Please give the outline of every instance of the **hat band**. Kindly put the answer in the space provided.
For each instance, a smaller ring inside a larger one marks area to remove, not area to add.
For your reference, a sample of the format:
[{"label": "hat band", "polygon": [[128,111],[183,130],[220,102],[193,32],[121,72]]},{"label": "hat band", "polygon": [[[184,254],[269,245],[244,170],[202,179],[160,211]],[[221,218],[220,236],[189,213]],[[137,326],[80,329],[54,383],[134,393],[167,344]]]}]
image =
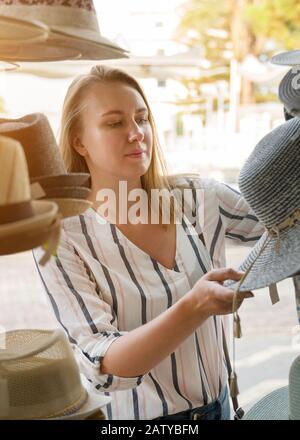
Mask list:
[{"label": "hat band", "polygon": [[24,220],[33,216],[34,212],[32,207],[31,200],[28,200],[28,201],[5,205],[6,206],[0,206],[0,225],[2,225],[8,223]]},{"label": "hat band", "polygon": [[277,235],[278,230],[279,232],[285,230],[285,229],[289,229],[294,226],[294,224],[298,221],[300,221],[300,210],[296,210],[293,214],[286,218],[283,222],[276,226],[271,228],[267,228],[268,232],[272,235],[273,234]]},{"label": "hat band", "polygon": [[295,223],[300,220],[300,210],[296,210],[293,214],[286,218],[283,222],[278,225],[271,228],[266,228],[270,236],[274,238],[275,236],[277,239],[276,248],[277,252],[279,250],[280,242],[280,232],[288,230],[294,227]]}]

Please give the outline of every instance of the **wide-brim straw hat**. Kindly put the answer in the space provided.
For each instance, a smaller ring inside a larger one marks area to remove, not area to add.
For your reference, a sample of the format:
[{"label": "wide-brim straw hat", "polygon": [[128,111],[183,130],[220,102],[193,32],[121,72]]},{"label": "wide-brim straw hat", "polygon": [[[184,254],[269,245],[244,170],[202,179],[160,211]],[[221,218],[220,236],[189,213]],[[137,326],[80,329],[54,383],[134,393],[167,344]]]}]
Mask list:
[{"label": "wide-brim straw hat", "polygon": [[[22,17],[22,19],[32,21],[36,20],[45,24],[50,30],[47,41],[39,44],[38,48],[45,47],[46,51],[48,45],[59,48],[61,47],[63,53],[65,48],[75,49],[82,59],[89,60],[111,59],[128,57],[127,52],[119,46],[101,35],[94,5],[92,0],[69,2],[62,3],[60,0],[56,0],[46,3],[41,0],[34,1],[34,3],[15,0],[12,4],[5,4],[5,0],[0,0],[0,16],[18,17]],[[12,50],[10,52],[0,45],[0,55],[5,59],[23,61],[32,61],[36,60],[45,61],[50,61],[47,57],[47,53],[43,56],[42,52],[39,53],[40,58],[37,58],[35,45],[33,44],[31,48],[29,45],[23,45],[16,49],[15,59]]]},{"label": "wide-brim straw hat", "polygon": [[49,32],[49,28],[41,22],[33,21],[25,21],[20,18],[8,17],[0,16],[0,39],[1,45],[15,45],[18,43],[23,44],[36,43],[47,40]]},{"label": "wide-brim straw hat", "polygon": [[282,280],[299,272],[300,268],[300,184],[300,119],[293,118],[273,130],[260,140],[243,167],[239,177],[239,186],[242,194],[260,221],[264,224],[266,231],[253,248],[239,268],[245,275],[240,282],[229,281],[224,284],[233,289],[237,289],[241,292],[270,286]]},{"label": "wide-brim straw hat", "polygon": [[293,50],[291,51],[286,51],[275,55],[271,58],[271,62],[274,64],[281,65],[293,66],[294,65],[300,65],[300,50]]},{"label": "wide-brim straw hat", "polygon": [[258,402],[247,412],[243,418],[245,420],[300,420],[300,355],[292,363],[289,373],[289,386],[282,387],[270,393]]},{"label": "wide-brim straw hat", "polygon": [[30,186],[27,165],[25,155],[21,145],[18,141],[0,135],[0,161],[2,168],[0,175],[0,255],[3,255],[25,251],[47,244],[48,249],[39,262],[44,265],[55,251],[59,241],[60,225],[60,218],[57,204],[51,201],[31,201]]},{"label": "wide-brim straw hat", "polygon": [[71,346],[62,330],[23,329],[6,332],[3,336],[4,348],[0,352],[0,420],[19,419],[84,419],[110,402],[111,398],[100,393],[94,392],[82,381],[77,363]]},{"label": "wide-brim straw hat", "polygon": [[[64,218],[81,214],[86,210],[91,207],[91,202],[82,199],[88,197],[89,193],[90,177],[89,173],[67,173],[51,127],[47,118],[43,113],[34,113],[17,119],[0,119],[0,134],[7,136],[20,142],[24,150],[28,166],[30,179],[31,183],[39,183],[46,194],[42,195],[48,199],[59,199],[57,203],[60,212]],[[52,188],[56,188],[55,192],[48,196],[46,192]],[[80,191],[77,187],[83,187],[86,191]],[[60,194],[59,191],[59,186],[63,187]],[[66,193],[66,186],[68,189]]]},{"label": "wide-brim straw hat", "polygon": [[298,68],[293,68],[287,72],[287,73],[280,82],[278,95],[286,110],[293,116],[300,116],[300,67]]}]

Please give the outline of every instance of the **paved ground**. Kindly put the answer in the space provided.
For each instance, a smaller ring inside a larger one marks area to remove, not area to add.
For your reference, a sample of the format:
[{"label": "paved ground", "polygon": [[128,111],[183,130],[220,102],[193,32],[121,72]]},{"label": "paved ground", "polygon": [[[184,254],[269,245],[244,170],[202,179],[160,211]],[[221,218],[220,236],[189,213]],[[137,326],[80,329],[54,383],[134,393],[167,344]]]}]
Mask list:
[{"label": "paved ground", "polygon": [[[245,301],[240,311],[242,325],[243,337],[236,342],[236,367],[239,379],[240,393],[240,401],[246,409],[262,396],[276,388],[287,384],[289,367],[292,361],[300,352],[300,327],[297,320],[293,287],[291,280],[286,280],[278,285],[281,301],[272,307],[266,288],[255,292],[255,298]],[[27,252],[15,255],[0,257],[0,325],[7,330],[18,328],[53,328],[57,325],[52,312],[48,307],[44,290],[33,263],[31,253]],[[248,252],[247,248],[240,247],[230,248],[228,250],[228,264],[237,266]]]}]

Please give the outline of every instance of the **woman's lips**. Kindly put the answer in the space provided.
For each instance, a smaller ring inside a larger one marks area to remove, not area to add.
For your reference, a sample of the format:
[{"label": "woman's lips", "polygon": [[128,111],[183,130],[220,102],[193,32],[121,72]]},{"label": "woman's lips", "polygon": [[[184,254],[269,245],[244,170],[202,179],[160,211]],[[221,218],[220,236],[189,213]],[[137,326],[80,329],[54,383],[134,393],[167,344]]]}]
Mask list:
[{"label": "woman's lips", "polygon": [[125,155],[126,157],[137,158],[141,157],[144,152],[143,150],[138,150],[134,152],[129,154]]}]

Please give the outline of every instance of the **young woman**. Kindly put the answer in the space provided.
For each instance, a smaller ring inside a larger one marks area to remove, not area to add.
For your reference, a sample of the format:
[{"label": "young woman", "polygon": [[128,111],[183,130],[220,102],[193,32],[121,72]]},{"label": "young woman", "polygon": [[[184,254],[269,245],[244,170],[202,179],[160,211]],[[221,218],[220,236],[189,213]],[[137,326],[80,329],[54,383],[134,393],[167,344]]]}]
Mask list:
[{"label": "young woman", "polygon": [[[228,419],[230,415],[227,387],[227,374],[222,347],[223,317],[232,311],[233,292],[221,284],[228,279],[239,280],[242,274],[225,267],[224,235],[245,242],[255,242],[264,231],[239,193],[222,184],[198,178],[169,178],[166,173],[149,104],[141,88],[134,78],[119,70],[97,65],[87,74],[75,79],[68,90],[63,109],[60,144],[68,172],[88,171],[91,176],[91,200],[94,205],[82,215],[64,220],[60,244],[56,258],[39,270],[57,319],[66,332],[75,350],[80,368],[97,390],[111,395],[112,401],[106,408],[106,416],[110,419],[198,418],[209,419]],[[184,187],[194,188],[196,221],[201,223],[201,231],[195,229],[186,215],[178,222],[179,210],[173,198],[169,224],[163,224],[163,197],[156,209],[158,221],[150,221],[155,208],[150,196],[153,191],[165,190],[165,194]],[[134,208],[135,194],[147,196],[148,214],[144,208],[136,209],[135,221],[126,221],[127,214]],[[252,296],[250,291],[239,300]]]}]

